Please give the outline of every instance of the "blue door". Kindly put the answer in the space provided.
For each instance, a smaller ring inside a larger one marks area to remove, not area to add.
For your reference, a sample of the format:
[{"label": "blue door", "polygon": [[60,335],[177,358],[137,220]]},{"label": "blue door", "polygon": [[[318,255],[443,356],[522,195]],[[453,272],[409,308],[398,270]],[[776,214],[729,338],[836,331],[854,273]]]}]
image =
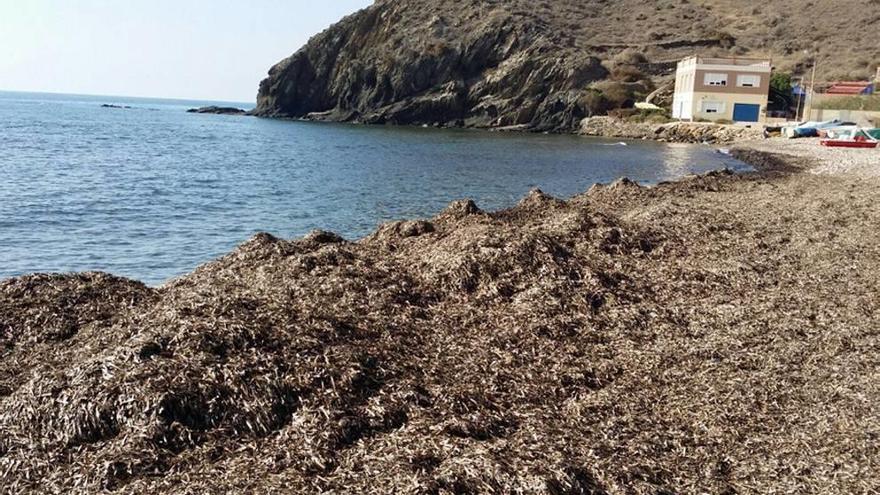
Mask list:
[{"label": "blue door", "polygon": [[734,104],[733,120],[737,122],[758,122],[760,113],[760,105],[750,104]]}]

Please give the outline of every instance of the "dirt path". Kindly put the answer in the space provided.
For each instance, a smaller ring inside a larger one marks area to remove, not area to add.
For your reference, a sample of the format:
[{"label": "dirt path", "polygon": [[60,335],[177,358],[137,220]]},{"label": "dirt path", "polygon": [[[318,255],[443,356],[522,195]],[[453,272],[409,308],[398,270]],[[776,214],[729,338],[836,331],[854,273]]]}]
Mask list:
[{"label": "dirt path", "polygon": [[159,290],[102,276],[22,278],[0,283],[0,483],[12,492],[123,490],[127,492],[214,491],[377,493],[869,493],[880,488],[880,324],[880,209],[877,178],[808,173],[817,163],[742,151],[763,172],[739,177],[721,173],[646,189],[622,180],[564,202],[534,192],[513,209],[487,215],[468,202],[455,203],[432,221],[390,224],[363,241],[351,244],[324,232],[293,242],[260,235],[227,256]]}]

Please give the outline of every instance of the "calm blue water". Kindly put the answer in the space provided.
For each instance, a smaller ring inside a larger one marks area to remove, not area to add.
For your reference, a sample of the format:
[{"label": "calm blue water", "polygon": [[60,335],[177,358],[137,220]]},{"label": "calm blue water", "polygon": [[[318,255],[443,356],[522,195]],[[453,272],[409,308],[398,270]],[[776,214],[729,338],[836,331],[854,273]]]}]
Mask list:
[{"label": "calm blue water", "polygon": [[[649,183],[718,168],[742,166],[707,147],[634,142],[623,148],[606,141],[568,136],[508,134],[473,131],[372,127],[265,120],[243,117],[187,114],[184,109],[208,103],[141,99],[13,93],[0,94],[0,278],[30,273],[99,270],[158,284],[225,253],[260,230],[291,239],[319,227],[355,240],[371,232],[381,221],[432,216],[454,199],[473,198],[484,210],[512,206],[533,186],[563,198],[583,191],[596,182],[607,182],[623,176]],[[100,108],[101,103],[133,106],[129,109]]]}]

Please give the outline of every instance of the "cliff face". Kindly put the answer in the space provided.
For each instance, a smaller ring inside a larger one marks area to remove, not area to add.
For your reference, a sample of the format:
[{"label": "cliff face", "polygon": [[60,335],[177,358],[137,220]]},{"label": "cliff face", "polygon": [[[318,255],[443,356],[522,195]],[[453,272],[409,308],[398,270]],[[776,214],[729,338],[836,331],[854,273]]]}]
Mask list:
[{"label": "cliff face", "polygon": [[401,124],[439,123],[449,125],[483,127],[527,124],[542,129],[572,127],[588,113],[580,100],[591,82],[605,78],[608,74],[598,58],[578,56],[572,50],[560,48],[559,40],[543,26],[532,20],[522,21],[505,9],[491,9],[470,19],[450,19],[438,14],[425,15],[416,2],[381,2],[344,20],[311,40],[307,46],[271,69],[269,77],[261,83],[257,112],[262,116],[309,117],[322,119]]},{"label": "cliff face", "polygon": [[[604,113],[611,106],[625,106],[653,89],[656,82],[670,78],[676,59],[691,54],[772,56],[780,69],[803,71],[816,55],[820,60],[820,77],[857,76],[872,69],[870,60],[880,54],[874,43],[866,43],[873,21],[863,16],[856,0],[843,0],[832,6],[819,5],[794,13],[787,2],[747,0],[733,5],[715,0],[645,2],[634,0],[550,0],[535,3],[522,0],[379,0],[372,6],[346,18],[310,40],[305,47],[273,67],[259,88],[257,116],[400,124],[433,124],[475,127],[521,126],[535,130],[575,130],[583,117]],[[833,39],[837,48],[822,40]]]}]

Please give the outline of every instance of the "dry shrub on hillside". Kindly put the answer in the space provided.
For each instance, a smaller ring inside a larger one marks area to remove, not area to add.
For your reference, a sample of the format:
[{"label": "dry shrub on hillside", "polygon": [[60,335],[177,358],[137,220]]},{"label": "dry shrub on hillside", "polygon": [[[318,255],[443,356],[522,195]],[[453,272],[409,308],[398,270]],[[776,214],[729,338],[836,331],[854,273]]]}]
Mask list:
[{"label": "dry shrub on hillside", "polygon": [[613,109],[634,107],[635,102],[642,100],[654,88],[647,81],[629,82],[608,80],[592,84],[590,88],[594,94],[593,98],[597,103],[598,108],[602,108],[606,111]]},{"label": "dry shrub on hillside", "polygon": [[631,48],[621,51],[612,58],[612,63],[615,65],[623,65],[636,66],[640,64],[648,63],[648,60],[646,56],[643,52]]},{"label": "dry shrub on hillside", "polygon": [[611,79],[617,81],[629,83],[633,83],[647,80],[645,73],[638,68],[638,67],[630,65],[615,65],[610,72]]}]

